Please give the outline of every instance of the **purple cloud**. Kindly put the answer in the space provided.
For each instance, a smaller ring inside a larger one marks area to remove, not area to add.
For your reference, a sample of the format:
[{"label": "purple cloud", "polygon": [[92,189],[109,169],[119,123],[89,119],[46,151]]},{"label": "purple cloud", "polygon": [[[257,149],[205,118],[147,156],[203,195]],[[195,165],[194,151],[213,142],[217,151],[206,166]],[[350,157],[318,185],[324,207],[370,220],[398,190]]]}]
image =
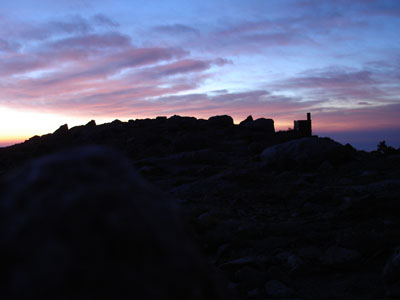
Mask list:
[{"label": "purple cloud", "polygon": [[78,15],[70,16],[69,20],[63,21],[52,21],[47,24],[52,31],[56,33],[80,34],[85,34],[93,30],[93,27],[88,20]]},{"label": "purple cloud", "polygon": [[95,14],[91,19],[95,25],[99,26],[112,27],[119,27],[120,25],[120,24],[112,20],[106,16],[102,14]]},{"label": "purple cloud", "polygon": [[139,72],[138,76],[142,77],[146,76],[150,78],[158,78],[167,76],[182,75],[186,74],[193,73],[203,72],[210,69],[212,65],[222,66],[233,63],[229,60],[221,58],[218,58],[214,60],[209,60],[189,59],[179,60],[168,64],[156,66],[146,70]]},{"label": "purple cloud", "polygon": [[79,36],[75,36],[59,40],[51,43],[49,46],[55,49],[70,49],[79,48],[87,50],[90,49],[118,48],[123,48],[127,47],[131,45],[131,40],[129,36],[114,32],[109,33],[101,34],[91,34]]},{"label": "purple cloud", "polygon": [[19,43],[15,42],[10,42],[6,40],[0,38],[0,52],[13,52],[18,50],[22,46]]},{"label": "purple cloud", "polygon": [[325,132],[329,131],[333,132],[357,130],[363,130],[396,128],[400,130],[400,120],[398,117],[400,113],[400,104],[396,103],[395,104],[381,105],[369,105],[367,106],[363,105],[357,108],[347,108],[320,110],[317,115],[316,113],[314,118],[318,126],[320,131]]},{"label": "purple cloud", "polygon": [[229,64],[233,64],[233,61],[229,59],[222,58],[218,58],[214,60],[213,63],[218,66],[223,66]]},{"label": "purple cloud", "polygon": [[200,33],[198,30],[192,27],[181,24],[174,24],[172,25],[162,25],[153,27],[154,31],[162,34],[175,35],[199,35]]},{"label": "purple cloud", "polygon": [[90,18],[84,18],[78,14],[70,16],[60,20],[51,20],[38,23],[29,23],[15,19],[12,19],[4,17],[0,20],[0,34],[11,37],[14,39],[20,39],[25,42],[32,41],[43,41],[55,37],[69,35],[69,36],[84,35],[95,32],[99,28],[115,28],[120,25],[102,14],[97,14]]},{"label": "purple cloud", "polygon": [[307,99],[324,99],[332,105],[335,102],[346,101],[350,101],[349,103],[365,102],[378,103],[376,102],[388,103],[392,103],[391,96],[393,93],[388,90],[388,84],[395,83],[395,87],[399,82],[399,80],[394,79],[391,71],[387,72],[367,70],[362,69],[360,70],[331,66],[333,67],[326,68],[319,70],[311,70],[302,73],[298,76],[279,81],[268,86],[279,91],[287,90],[301,92]]},{"label": "purple cloud", "polygon": [[17,38],[23,39],[27,41],[37,40],[42,41],[61,34],[87,34],[93,31],[94,29],[93,25],[86,19],[78,15],[74,15],[69,17],[64,20],[60,21],[59,20],[55,21],[55,20],[37,24],[33,23],[28,23],[30,24],[20,22],[20,23],[13,22],[14,24],[11,29],[9,29],[10,34],[11,34]]},{"label": "purple cloud", "polygon": [[204,71],[210,68],[211,64],[210,62],[206,61],[197,60],[193,60],[187,59],[188,60],[183,60],[172,63],[167,65],[163,65],[155,68],[153,71],[154,72],[159,76],[167,76],[195,72]]},{"label": "purple cloud", "polygon": [[7,58],[7,60],[0,65],[0,76],[10,76],[19,74],[38,70],[49,66],[50,62],[43,58],[35,56],[14,56]]},{"label": "purple cloud", "polygon": [[298,16],[294,17],[277,18],[273,19],[267,18],[249,22],[250,21],[242,22],[238,21],[234,22],[228,22],[223,25],[210,30],[209,35],[203,35],[196,39],[191,39],[187,42],[192,46],[212,51],[222,52],[225,55],[232,54],[263,53],[267,49],[274,47],[293,49],[298,46],[311,46],[319,48],[327,48],[325,40],[329,37],[338,43],[349,40],[356,40],[361,38],[357,35],[343,35],[343,30],[350,31],[352,29],[364,30],[370,25],[364,20],[355,20],[350,16],[337,13],[333,14],[310,15],[303,13]]},{"label": "purple cloud", "polygon": [[331,71],[324,71],[316,72],[307,76],[303,76],[287,80],[286,83],[289,86],[293,88],[323,88],[327,89],[346,88],[352,88],[374,84],[377,82],[372,77],[371,73],[367,71],[341,71],[337,70]]}]

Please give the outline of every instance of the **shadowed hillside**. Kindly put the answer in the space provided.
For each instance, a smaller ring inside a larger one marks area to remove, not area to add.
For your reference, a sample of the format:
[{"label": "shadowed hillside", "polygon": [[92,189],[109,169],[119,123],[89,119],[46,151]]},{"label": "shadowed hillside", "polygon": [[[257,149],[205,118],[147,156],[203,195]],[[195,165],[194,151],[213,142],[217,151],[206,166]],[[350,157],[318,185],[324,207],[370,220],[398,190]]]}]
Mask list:
[{"label": "shadowed hillside", "polygon": [[[218,116],[205,120],[176,116],[97,125],[94,121],[71,129],[65,124],[52,134],[32,138],[22,144],[0,149],[2,236],[4,297],[24,297],[23,289],[38,297],[58,292],[55,297],[76,296],[82,288],[86,294],[86,299],[112,295],[114,291],[132,287],[128,295],[116,294],[118,300],[143,295],[149,299],[166,299],[182,296],[192,299],[221,299],[230,293],[241,299],[383,299],[400,296],[400,266],[397,247],[400,239],[400,223],[397,216],[400,205],[400,152],[381,143],[377,151],[369,153],[356,150],[349,145],[344,146],[328,138],[305,137],[297,131],[275,132],[272,119],[248,119],[236,126],[230,116]],[[59,274],[50,281],[49,273]],[[171,285],[175,292],[167,296]],[[204,258],[200,258],[195,248],[199,249]],[[131,285],[138,277],[140,284]]]}]

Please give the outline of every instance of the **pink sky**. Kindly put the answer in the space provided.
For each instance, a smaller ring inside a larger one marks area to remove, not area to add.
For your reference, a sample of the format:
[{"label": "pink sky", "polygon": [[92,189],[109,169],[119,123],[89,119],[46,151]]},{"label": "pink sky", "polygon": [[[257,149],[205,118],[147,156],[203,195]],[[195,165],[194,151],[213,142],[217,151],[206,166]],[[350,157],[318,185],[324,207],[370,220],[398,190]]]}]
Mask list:
[{"label": "pink sky", "polygon": [[[307,111],[313,114],[314,133],[326,135],[347,132],[380,132],[380,136],[371,133],[368,147],[363,136],[363,147],[371,148],[380,140],[387,139],[389,144],[400,147],[399,129],[400,81],[400,38],[394,29],[400,26],[400,4],[396,1],[306,1],[302,0],[262,1],[177,1],[134,4],[126,0],[116,3],[107,0],[91,1],[38,1],[17,0],[0,4],[0,146],[21,141],[33,135],[52,132],[61,124],[80,125],[94,118],[99,123],[119,119],[124,120],[175,114],[207,118],[214,115],[230,114],[238,123],[247,116],[273,118],[279,131],[292,127],[294,119],[303,119]],[[346,136],[342,134],[339,141],[352,143],[357,146],[357,134]]]}]

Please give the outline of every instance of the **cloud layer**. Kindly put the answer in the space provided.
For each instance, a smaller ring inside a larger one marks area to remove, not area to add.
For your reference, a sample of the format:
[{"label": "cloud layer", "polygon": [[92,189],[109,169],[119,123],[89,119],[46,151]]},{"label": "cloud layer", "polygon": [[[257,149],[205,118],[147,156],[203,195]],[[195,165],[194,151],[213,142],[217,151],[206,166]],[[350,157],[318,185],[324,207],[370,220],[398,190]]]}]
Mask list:
[{"label": "cloud layer", "polygon": [[[400,89],[400,38],[392,30],[400,25],[400,4],[396,1],[359,0],[349,1],[284,0],[280,1],[222,1],[211,5],[205,0],[183,5],[180,1],[168,3],[168,11],[161,2],[153,7],[133,7],[129,1],[123,0],[117,9],[105,0],[99,2],[96,10],[89,2],[63,14],[54,12],[55,8],[65,8],[66,3],[61,2],[35,14],[18,15],[5,10],[14,4],[0,4],[0,80],[0,106],[21,110],[32,110],[91,118],[96,117],[132,118],[179,114],[207,117],[218,114],[231,114],[237,122],[251,114],[256,117],[274,117],[280,129],[289,128],[293,119],[301,118],[308,111],[312,111],[320,130],[334,132],[367,128],[400,128],[397,118]],[[36,11],[28,2],[21,0],[29,11]]]}]

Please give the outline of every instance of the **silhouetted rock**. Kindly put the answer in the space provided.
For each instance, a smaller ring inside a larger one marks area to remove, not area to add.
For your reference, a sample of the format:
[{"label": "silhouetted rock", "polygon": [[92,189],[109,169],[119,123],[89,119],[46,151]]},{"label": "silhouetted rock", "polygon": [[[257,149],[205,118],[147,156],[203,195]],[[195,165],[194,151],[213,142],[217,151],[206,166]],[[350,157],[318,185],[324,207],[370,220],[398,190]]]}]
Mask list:
[{"label": "silhouetted rock", "polygon": [[247,128],[250,130],[254,131],[254,130],[258,131],[262,131],[263,133],[267,133],[271,134],[275,132],[274,123],[273,119],[260,118],[253,121],[253,120],[252,116],[248,116],[246,119],[239,124],[242,127]]},{"label": "silhouetted rock", "polygon": [[274,133],[275,131],[274,126],[274,122],[272,119],[258,118],[260,119],[256,119],[252,124],[251,122],[251,128],[254,128],[262,130],[269,133]]},{"label": "silhouetted rock", "polygon": [[[261,155],[262,160],[267,164],[287,165],[288,166],[298,166],[296,165],[313,167],[318,165],[327,160],[330,161],[330,160],[334,161],[337,156],[341,153],[346,152],[346,148],[340,144],[328,138],[316,138],[312,137],[308,138],[296,139],[285,143],[272,146],[265,149]],[[351,149],[347,151],[352,151]]]},{"label": "silhouetted rock", "polygon": [[2,299],[189,299],[224,299],[223,295],[211,271],[202,260],[191,242],[186,236],[172,201],[146,183],[130,168],[130,163],[117,152],[102,147],[87,147],[53,154],[32,162],[9,178],[8,187],[1,201],[1,293]]},{"label": "silhouetted rock", "polygon": [[250,114],[246,119],[240,122],[239,125],[244,126],[249,124],[253,122],[253,118]]},{"label": "silhouetted rock", "polygon": [[123,122],[118,119],[116,119],[110,123],[112,124],[110,125],[118,126],[123,125]]},{"label": "silhouetted rock", "polygon": [[220,116],[214,116],[209,118],[207,122],[208,125],[215,126],[220,126],[225,127],[232,126],[233,124],[233,118],[227,115],[222,115]]},{"label": "silhouetted rock", "polygon": [[69,125],[65,124],[61,126],[52,134],[57,135],[66,134],[68,131],[68,126]]},{"label": "silhouetted rock", "polygon": [[167,117],[163,116],[158,116],[157,118],[156,116],[156,121],[161,122],[163,122],[167,120]]},{"label": "silhouetted rock", "polygon": [[183,126],[189,126],[187,127],[181,127],[181,129],[190,128],[197,122],[196,118],[192,117],[184,117],[176,115],[173,116],[168,119],[169,126],[171,124]]},{"label": "silhouetted rock", "polygon": [[95,120],[92,120],[88,122],[88,123],[84,126],[88,128],[92,128],[96,127],[96,123]]}]

